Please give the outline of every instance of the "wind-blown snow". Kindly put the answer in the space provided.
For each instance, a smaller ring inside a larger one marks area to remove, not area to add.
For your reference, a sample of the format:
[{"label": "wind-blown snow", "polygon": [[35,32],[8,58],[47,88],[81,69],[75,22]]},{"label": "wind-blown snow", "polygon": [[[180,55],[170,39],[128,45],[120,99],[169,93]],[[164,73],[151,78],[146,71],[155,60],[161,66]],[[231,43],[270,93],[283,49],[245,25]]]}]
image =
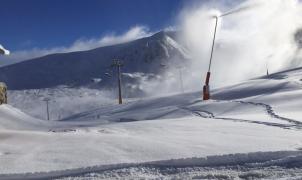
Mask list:
[{"label": "wind-blown snow", "polygon": [[[126,173],[134,171],[134,177],[141,173],[138,168],[145,170],[145,175],[157,171],[156,178],[162,175],[159,173],[171,167],[179,178],[186,177],[178,171],[189,172],[187,177],[204,178],[238,177],[243,178],[287,178],[292,175],[301,179],[302,159],[302,100],[302,67],[248,80],[245,79],[266,73],[266,63],[270,72],[292,65],[300,64],[299,40],[294,39],[301,24],[299,18],[301,7],[300,1],[257,0],[261,5],[257,6],[258,10],[242,11],[242,16],[224,16],[219,25],[219,36],[214,56],[213,81],[223,87],[211,91],[212,99],[208,101],[203,101],[201,92],[192,92],[188,91],[201,87],[200,74],[207,66],[210,40],[213,22],[208,19],[209,9],[196,9],[185,15],[183,26],[184,40],[192,41],[186,46],[182,46],[171,32],[160,32],[152,36],[128,43],[81,52],[51,55],[0,69],[0,76],[13,90],[9,90],[9,105],[0,105],[0,179],[41,178],[88,177],[93,174],[107,178],[124,170],[124,177],[129,177]],[[116,105],[115,74],[110,67],[112,58],[119,58],[125,60],[123,71],[123,87],[124,105]],[[183,68],[183,78],[187,93],[174,94],[180,90],[177,70]],[[43,98],[50,98],[50,121],[43,120],[46,116],[46,105]],[[126,97],[144,93],[161,96],[133,98]],[[205,170],[212,174],[218,169],[220,176],[209,176]],[[243,79],[239,84],[228,86],[223,85]],[[190,67],[187,62],[187,60],[194,60]],[[251,3],[247,1],[237,7]]]},{"label": "wind-blown snow", "polygon": [[[0,106],[1,117],[0,148],[0,174],[9,174],[1,177],[18,177],[27,172],[45,172],[41,174],[35,173],[27,177],[59,177],[69,175],[109,170],[113,168],[126,168],[153,165],[158,166],[195,167],[240,165],[260,162],[269,166],[278,164],[285,168],[296,167],[300,168],[299,163],[302,145],[301,123],[301,114],[299,110],[302,106],[299,98],[293,98],[289,101],[284,100],[292,96],[301,97],[301,87],[299,80],[301,69],[297,69],[289,71],[273,74],[269,76],[251,80],[229,87],[214,90],[213,96],[214,100],[205,102],[200,99],[200,92],[133,100],[123,105],[111,105],[91,107],[87,110],[55,122],[42,121],[33,118],[8,105]],[[290,111],[291,106],[297,108]],[[69,105],[77,107],[76,103]],[[235,93],[240,91],[240,96]],[[25,167],[22,162],[27,162]],[[205,160],[215,158],[210,161]]]},{"label": "wind-blown snow", "polygon": [[[193,60],[191,71],[197,74],[202,73],[204,81],[208,66],[215,24],[215,19],[211,18],[213,15],[226,13],[232,11],[237,12],[220,18],[219,17],[216,41],[213,58],[212,69],[211,85],[216,87],[228,85],[244,80],[265,74],[267,69],[271,72],[277,72],[289,68],[295,68],[301,66],[301,50],[299,43],[295,43],[295,36],[297,41],[302,25],[302,2],[298,0],[247,0],[243,1],[209,1],[207,4],[201,1],[184,9],[180,15],[180,26],[182,30],[182,38],[188,49]],[[197,85],[200,78],[195,80],[187,79]]]}]

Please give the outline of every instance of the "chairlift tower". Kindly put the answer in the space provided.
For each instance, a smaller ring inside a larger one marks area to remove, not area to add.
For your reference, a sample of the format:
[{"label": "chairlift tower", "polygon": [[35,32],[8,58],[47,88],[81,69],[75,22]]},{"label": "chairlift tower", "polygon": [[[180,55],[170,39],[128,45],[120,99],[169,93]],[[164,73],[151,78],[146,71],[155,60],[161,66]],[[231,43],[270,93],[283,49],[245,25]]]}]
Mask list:
[{"label": "chairlift tower", "polygon": [[113,60],[113,65],[112,63],[111,67],[116,67],[117,69],[118,89],[118,97],[119,95],[118,103],[121,104],[122,104],[122,97],[121,82],[121,68],[123,65],[123,63],[119,60]]}]

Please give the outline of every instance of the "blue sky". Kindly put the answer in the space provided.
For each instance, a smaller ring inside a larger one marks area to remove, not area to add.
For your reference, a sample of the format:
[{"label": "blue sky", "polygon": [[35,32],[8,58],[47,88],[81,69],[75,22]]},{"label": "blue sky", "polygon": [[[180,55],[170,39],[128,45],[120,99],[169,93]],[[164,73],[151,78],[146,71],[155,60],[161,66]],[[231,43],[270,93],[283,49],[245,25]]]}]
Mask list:
[{"label": "blue sky", "polygon": [[69,46],[77,40],[82,39],[98,38],[111,33],[121,34],[133,27],[137,25],[143,25],[147,27],[152,31],[155,31],[171,25],[184,4],[184,0],[0,0],[0,16],[2,19],[0,30],[0,43],[4,45],[9,49],[13,51],[36,48],[48,48],[64,46]]}]

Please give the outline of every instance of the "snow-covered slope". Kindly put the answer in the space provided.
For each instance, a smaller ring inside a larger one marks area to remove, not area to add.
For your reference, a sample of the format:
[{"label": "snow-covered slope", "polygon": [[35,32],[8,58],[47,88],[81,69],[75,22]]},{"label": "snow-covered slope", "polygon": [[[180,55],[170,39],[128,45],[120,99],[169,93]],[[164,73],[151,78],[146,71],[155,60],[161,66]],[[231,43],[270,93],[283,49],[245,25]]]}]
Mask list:
[{"label": "snow-covered slope", "polygon": [[235,85],[214,90],[212,94],[214,100],[207,102],[200,101],[201,96],[201,92],[182,94],[184,95],[175,95],[167,97],[162,97],[131,99],[125,99],[125,104],[121,106],[115,105],[117,100],[107,93],[101,91],[82,88],[83,89],[75,89],[56,87],[58,88],[48,89],[17,91],[9,91],[10,104],[37,118],[45,119],[46,115],[46,105],[42,98],[49,97],[52,99],[50,103],[51,120],[75,121],[87,123],[87,121],[94,121],[98,123],[112,121],[130,121],[150,119],[174,118],[187,116],[192,113],[187,109],[192,110],[197,114],[200,109],[211,113],[202,112],[203,115],[211,117],[212,116],[245,118],[245,120],[281,123],[286,124],[287,121],[282,120],[282,118],[272,118],[275,116],[274,111],[280,116],[297,121],[301,121],[301,110],[302,104],[297,99],[301,98],[301,84],[302,70],[299,68],[292,70],[273,74],[268,77],[262,77],[254,79]]},{"label": "snow-covered slope", "polygon": [[302,110],[301,112],[302,105],[301,101],[302,97],[302,68],[293,69],[277,73],[251,80],[245,82],[237,85],[223,88],[215,91],[214,99],[218,99],[225,100],[240,99],[245,101],[256,102],[258,103],[258,106],[265,106],[265,104],[269,105],[270,107],[266,107],[268,111],[271,108],[275,110],[280,116],[284,116],[290,119],[294,119],[298,121],[302,122]]},{"label": "snow-covered slope", "polygon": [[[35,120],[9,106],[1,106],[0,110],[7,118],[2,118],[2,130],[0,134],[0,162],[4,162],[0,169],[0,179],[24,177],[25,172],[43,172],[39,173],[27,174],[28,178],[42,178],[59,177],[71,175],[76,176],[91,172],[96,172],[102,174],[105,169],[114,174],[114,169],[125,168],[124,172],[131,171],[131,168],[146,168],[150,173],[149,167],[157,169],[168,167],[177,168],[173,172],[179,173],[183,167],[186,172],[191,168],[200,167],[193,172],[188,172],[187,177],[194,177],[210,167],[214,169],[208,173],[220,172],[222,167],[229,171],[233,165],[238,171],[253,173],[255,168],[272,179],[292,176],[301,177],[302,137],[301,101],[302,95],[301,79],[302,75],[302,67],[264,77],[249,80],[237,85],[217,89],[213,91],[213,101],[201,101],[201,92],[190,93],[141,99],[133,99],[122,105],[116,105],[110,102],[104,105],[95,103],[81,110],[76,102],[68,105],[77,108],[78,113],[62,119],[53,124],[47,123],[36,130],[29,130],[26,125],[20,124],[18,128],[9,128],[4,125],[17,119],[31,122]],[[91,93],[82,96],[88,101],[92,101],[89,97],[101,98],[101,94]],[[33,91],[14,91],[13,94],[21,93],[30,95]],[[64,91],[71,95],[72,88]],[[58,105],[63,102],[56,96]],[[26,168],[21,162],[27,162]],[[264,173],[268,167],[271,171]],[[19,101],[19,105],[27,101]],[[79,90],[73,90],[78,94]],[[281,171],[282,175],[276,175]],[[58,92],[53,89],[54,94]],[[27,131],[18,131],[22,129]]]},{"label": "snow-covered slope", "polygon": [[[199,117],[191,117],[189,118],[170,119],[158,121],[146,121],[126,123],[121,123],[92,128],[80,128],[73,131],[61,132],[37,132],[1,131],[0,134],[1,139],[0,146],[1,151],[0,156],[1,162],[5,162],[0,169],[0,174],[7,173],[14,173],[62,170],[91,166],[111,165],[125,163],[140,163],[154,161],[186,158],[214,156],[228,154],[260,152],[293,151],[298,151],[301,145],[302,134],[296,131],[250,123],[208,119]],[[273,154],[268,160],[283,158],[294,154],[286,153],[281,158]],[[257,162],[257,159],[248,159],[248,161]],[[235,155],[233,161],[236,161],[237,157]],[[20,162],[27,162],[25,166]],[[173,165],[173,161],[169,164]]]},{"label": "snow-covered slope", "polygon": [[49,104],[50,120],[59,120],[81,112],[90,110],[109,105],[116,104],[114,97],[110,92],[93,89],[85,88],[77,88],[55,87],[57,88],[52,88],[33,90],[10,90],[8,93],[9,100],[9,104],[21,110],[34,117],[41,119],[47,119],[45,98],[50,98]]},{"label": "snow-covered slope", "polygon": [[0,108],[0,129],[5,129],[24,130],[34,130],[49,129],[50,125],[50,123],[48,123],[42,120],[34,118],[29,116],[17,109],[9,105],[1,105]]},{"label": "snow-covered slope", "polygon": [[[188,57],[183,47],[177,43],[175,32],[160,31],[152,36],[126,43],[111,46],[103,47],[87,51],[56,54],[49,55],[0,68],[0,81],[6,82],[6,83],[10,89],[31,89],[48,88],[63,85],[75,87],[82,86],[105,87],[107,88],[112,86],[115,81],[111,79],[116,77],[111,66],[115,58],[123,61],[123,73],[135,73],[139,72],[147,74],[157,74],[163,71],[163,67],[171,63],[176,59],[187,60]],[[101,81],[96,83],[91,81],[94,79],[100,79]],[[123,79],[127,82],[127,77]]]}]

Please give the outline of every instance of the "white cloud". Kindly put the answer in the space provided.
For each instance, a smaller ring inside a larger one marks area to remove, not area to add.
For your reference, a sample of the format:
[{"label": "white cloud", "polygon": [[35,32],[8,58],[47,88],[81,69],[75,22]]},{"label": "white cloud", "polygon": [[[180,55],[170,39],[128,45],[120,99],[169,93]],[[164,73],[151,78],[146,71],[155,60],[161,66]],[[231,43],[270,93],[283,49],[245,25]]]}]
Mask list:
[{"label": "white cloud", "polygon": [[108,46],[127,42],[141,38],[149,36],[152,34],[148,28],[144,26],[134,26],[124,33],[119,35],[116,35],[116,33],[112,33],[99,38],[86,39],[82,39],[76,40],[73,44],[68,47],[56,47],[48,49],[35,48],[28,50],[24,50],[12,52],[10,56],[2,57],[0,57],[0,66],[2,66],[34,58],[39,57],[50,54],[58,53],[62,53],[78,51],[83,51],[92,49],[100,47]]}]

